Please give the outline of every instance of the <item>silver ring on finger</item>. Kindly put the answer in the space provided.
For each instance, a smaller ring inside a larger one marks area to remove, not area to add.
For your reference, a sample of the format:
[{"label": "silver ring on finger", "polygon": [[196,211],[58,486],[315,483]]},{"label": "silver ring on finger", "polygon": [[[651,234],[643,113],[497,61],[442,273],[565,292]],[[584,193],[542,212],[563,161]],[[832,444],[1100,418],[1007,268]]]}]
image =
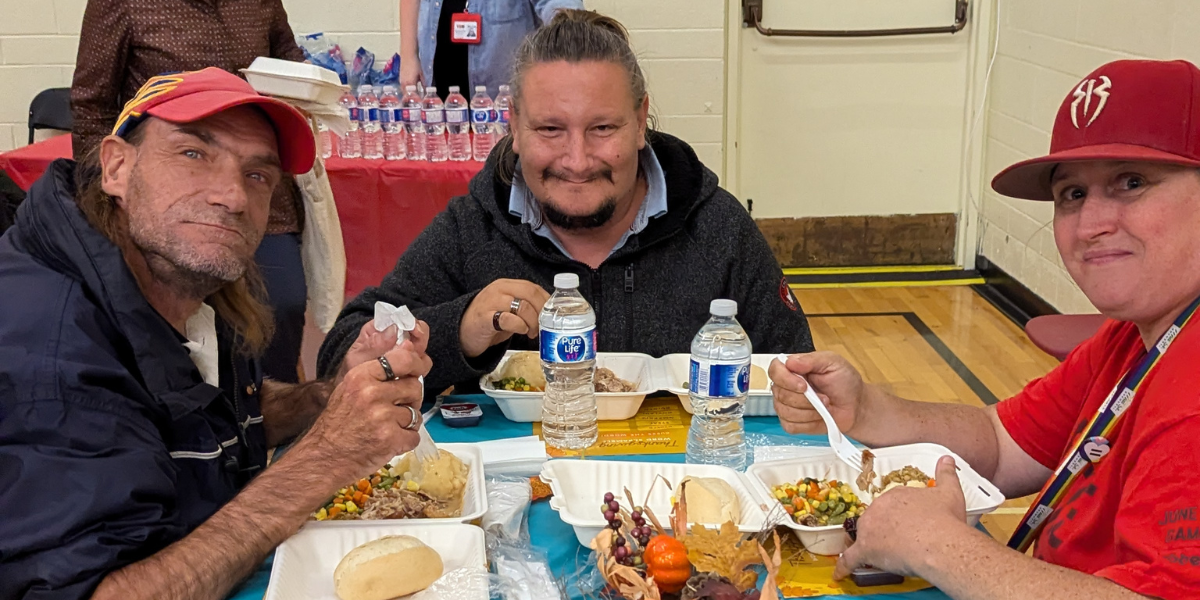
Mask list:
[{"label": "silver ring on finger", "polygon": [[500,324],[500,319],[504,312],[505,311],[496,311],[493,316],[492,321],[492,325],[495,331],[501,332],[505,330],[503,330]]},{"label": "silver ring on finger", "polygon": [[518,313],[522,304],[522,299],[518,298],[514,298],[514,299],[510,304],[509,312],[515,315]]},{"label": "silver ring on finger", "polygon": [[385,377],[385,381],[396,381],[402,378],[396,375],[389,362],[385,356],[379,356],[377,360],[383,369]]},{"label": "silver ring on finger", "polygon": [[402,426],[403,429],[411,431],[415,431],[420,427],[419,414],[411,405],[402,405],[410,411],[411,418],[409,424]]}]

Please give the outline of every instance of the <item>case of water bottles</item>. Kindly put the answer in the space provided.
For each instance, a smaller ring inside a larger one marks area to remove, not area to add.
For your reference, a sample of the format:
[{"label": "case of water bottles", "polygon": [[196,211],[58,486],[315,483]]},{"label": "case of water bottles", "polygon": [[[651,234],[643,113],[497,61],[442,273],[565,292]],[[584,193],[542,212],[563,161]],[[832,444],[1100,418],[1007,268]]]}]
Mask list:
[{"label": "case of water bottles", "polygon": [[[687,412],[693,413],[686,383],[689,377],[690,354],[673,354],[658,358],[638,353],[614,353],[598,352],[596,367],[608,367],[620,378],[637,385],[636,392],[596,392],[598,420],[623,420],[635,416],[648,394],[660,391],[666,391],[677,395]],[[509,360],[521,351],[509,350],[494,371],[481,377],[479,384],[483,392],[494,400],[508,420],[518,422],[540,422],[543,392],[496,389],[493,383],[501,378]],[[758,389],[751,387],[746,406],[746,416],[768,416],[776,414],[770,388]],[[758,354],[752,356],[751,363],[765,370],[776,355]]]}]

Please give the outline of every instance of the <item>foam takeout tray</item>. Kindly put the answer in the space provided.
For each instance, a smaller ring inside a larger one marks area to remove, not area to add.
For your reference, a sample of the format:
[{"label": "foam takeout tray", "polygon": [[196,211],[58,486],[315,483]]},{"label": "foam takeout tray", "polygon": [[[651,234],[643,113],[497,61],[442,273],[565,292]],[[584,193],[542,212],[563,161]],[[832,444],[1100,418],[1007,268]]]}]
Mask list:
[{"label": "foam takeout tray", "polygon": [[[618,377],[637,384],[637,390],[633,392],[606,392],[596,393],[599,420],[622,420],[634,417],[647,395],[654,392],[667,391],[676,394],[687,412],[691,413],[692,409],[686,385],[681,385],[689,378],[690,354],[672,354],[657,358],[638,353],[614,353],[598,352],[597,357],[597,368],[604,367],[611,369]],[[492,382],[500,378],[508,361],[520,351],[509,350],[496,369],[480,378],[479,384],[483,393],[493,398],[505,417],[515,422],[540,422],[543,393],[494,389]],[[776,414],[770,387],[761,389],[751,388],[747,398],[745,414],[749,416],[772,416]],[[754,354],[750,362],[766,370],[777,354]]]}]

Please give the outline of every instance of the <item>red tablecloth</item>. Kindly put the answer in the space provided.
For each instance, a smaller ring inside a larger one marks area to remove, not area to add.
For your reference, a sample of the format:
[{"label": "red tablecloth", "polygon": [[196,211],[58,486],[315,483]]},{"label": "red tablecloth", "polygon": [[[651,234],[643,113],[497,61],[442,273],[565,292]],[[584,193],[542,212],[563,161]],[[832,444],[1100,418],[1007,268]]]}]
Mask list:
[{"label": "red tablecloth", "polygon": [[[482,163],[471,161],[459,163],[439,163],[374,160],[350,160],[333,157],[326,164],[339,215],[347,258],[346,294],[349,298],[368,286],[377,285],[407,247],[444,207],[452,197],[466,193],[469,180],[481,169]],[[0,166],[17,185],[27,190],[53,160],[71,155],[70,135],[63,135],[0,155]]]}]

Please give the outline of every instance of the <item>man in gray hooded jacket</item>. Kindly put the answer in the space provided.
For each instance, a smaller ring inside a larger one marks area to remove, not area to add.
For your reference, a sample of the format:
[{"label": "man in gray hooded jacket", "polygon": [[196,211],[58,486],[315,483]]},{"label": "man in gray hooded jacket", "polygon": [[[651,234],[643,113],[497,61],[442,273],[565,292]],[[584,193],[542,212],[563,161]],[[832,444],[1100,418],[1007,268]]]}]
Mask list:
[{"label": "man in gray hooded jacket", "polygon": [[644,78],[621,24],[590,11],[561,11],[549,24],[527,37],[516,56],[511,137],[504,139],[469,186],[469,195],[455,198],[409,248],[379,287],[367,289],[346,307],[321,349],[318,371],[324,376],[336,370],[378,301],[407,306],[431,327],[428,353],[435,364],[425,383],[431,391],[476,380],[496,366],[507,349],[536,349],[539,313],[550,294],[555,273],[578,273],[581,292],[597,314],[597,349],[610,352],[640,352],[655,356],[689,352],[691,339],[707,320],[710,300],[726,297],[738,301],[738,319],[748,333],[756,353],[803,352],[814,350],[807,322],[767,244],[748,214],[682,140],[647,128],[649,101]]}]

